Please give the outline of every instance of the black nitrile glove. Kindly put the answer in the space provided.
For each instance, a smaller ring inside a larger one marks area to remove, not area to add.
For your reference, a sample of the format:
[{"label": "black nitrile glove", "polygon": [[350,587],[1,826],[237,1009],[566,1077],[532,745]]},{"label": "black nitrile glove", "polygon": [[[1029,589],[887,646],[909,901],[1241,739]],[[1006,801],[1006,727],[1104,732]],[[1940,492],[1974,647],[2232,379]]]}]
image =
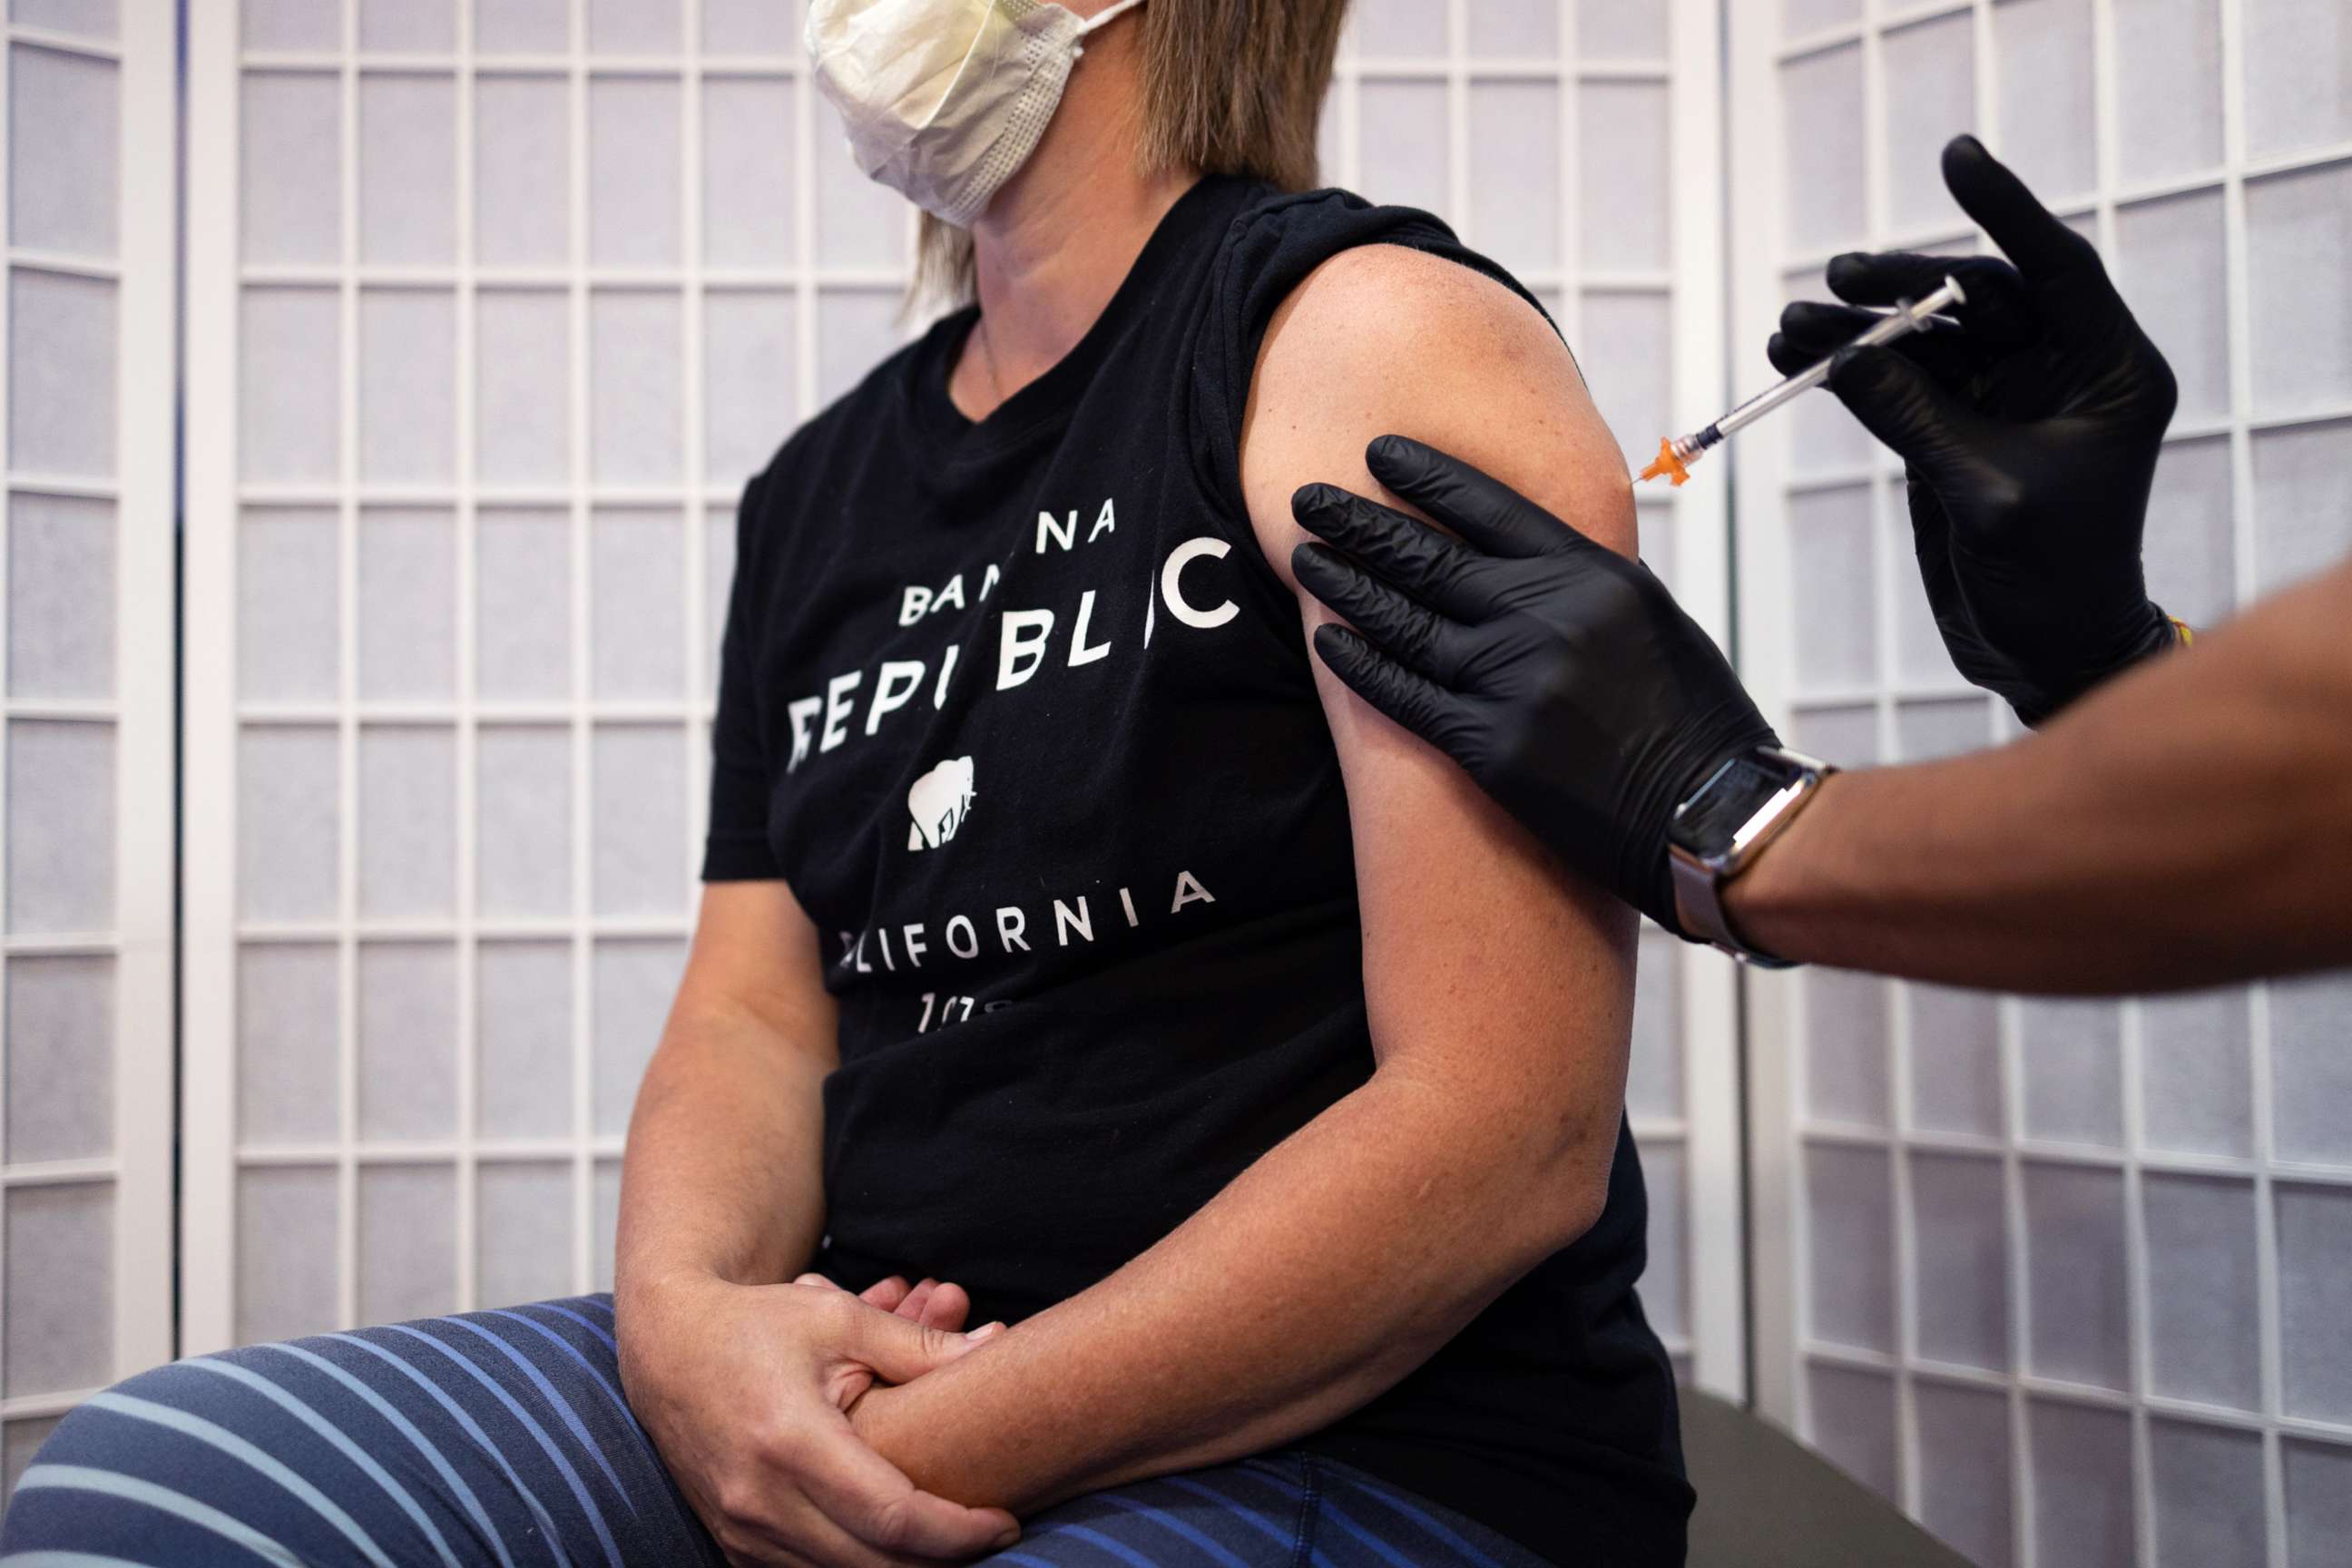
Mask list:
[{"label": "black nitrile glove", "polygon": [[1925,298],[1948,275],[1962,284],[1968,301],[1952,311],[1963,330],[1918,333],[1888,349],[1843,350],[1874,319],[1858,310],[1806,302],[1789,306],[1767,353],[1785,374],[1836,354],[1830,388],[1875,437],[1905,458],[1916,547],[1933,615],[1953,660],[1966,679],[2007,699],[2025,723],[2036,726],[2091,688],[2176,639],[2170,621],[2146,595],[2140,543],[2152,477],[2178,393],[2173,374],[2117,294],[2092,245],[2057,219],[1973,137],[1958,136],[1944,149],[1943,175],[1955,198],[2011,258],[1842,254],[1826,269],[1829,289],[1853,306]]},{"label": "black nitrile glove", "polygon": [[1463,537],[1457,542],[1410,516],[1327,485],[1307,485],[1293,498],[1299,523],[1348,553],[1305,543],[1292,556],[1297,579],[1362,633],[1326,625],[1314,634],[1318,655],[1364,700],[1448,753],[1564,862],[1678,933],[1665,845],[1672,813],[1727,760],[1777,740],[1719,650],[1643,565],[1621,557],[1487,476],[1419,443],[1391,436],[1372,442],[1366,461],[1381,483]]}]

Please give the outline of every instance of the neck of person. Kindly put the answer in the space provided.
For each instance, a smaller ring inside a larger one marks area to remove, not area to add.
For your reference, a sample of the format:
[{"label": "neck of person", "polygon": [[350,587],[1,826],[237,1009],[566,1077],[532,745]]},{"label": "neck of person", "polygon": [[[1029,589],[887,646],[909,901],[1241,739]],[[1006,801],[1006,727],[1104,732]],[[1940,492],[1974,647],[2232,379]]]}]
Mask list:
[{"label": "neck of person", "polygon": [[1137,121],[1139,87],[1131,26],[1117,25],[1089,42],[1049,126],[1030,158],[972,226],[981,321],[966,342],[950,380],[950,396],[968,417],[982,418],[1068,353],[1101,315],[1166,213],[1200,176],[1190,170],[1146,172],[1141,165]]}]

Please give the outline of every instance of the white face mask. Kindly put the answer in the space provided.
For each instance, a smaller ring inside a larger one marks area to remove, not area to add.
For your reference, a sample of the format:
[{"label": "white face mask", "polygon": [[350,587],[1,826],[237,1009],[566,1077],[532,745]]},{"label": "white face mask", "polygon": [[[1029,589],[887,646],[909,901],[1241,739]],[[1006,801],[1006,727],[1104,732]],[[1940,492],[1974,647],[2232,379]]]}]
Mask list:
[{"label": "white face mask", "polygon": [[843,115],[853,158],[865,172],[949,224],[967,227],[1030,155],[1055,111],[1087,36],[1143,1],[1121,0],[1088,20],[1045,0],[811,0],[804,37],[819,87]]}]

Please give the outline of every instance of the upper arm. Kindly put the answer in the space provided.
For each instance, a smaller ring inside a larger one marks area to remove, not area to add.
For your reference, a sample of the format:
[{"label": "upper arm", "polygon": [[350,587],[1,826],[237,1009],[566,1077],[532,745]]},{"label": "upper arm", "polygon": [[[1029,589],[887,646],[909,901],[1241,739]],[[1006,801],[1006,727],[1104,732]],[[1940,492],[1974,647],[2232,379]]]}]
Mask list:
[{"label": "upper arm", "polygon": [[784,881],[767,837],[769,784],[758,703],[758,657],[761,570],[758,542],[769,476],[784,458],[782,453],[748,483],[738,505],[734,569],[721,641],[701,903],[674,1012],[677,1016],[745,1015],[799,1046],[820,1045],[828,1067],[835,1055],[834,1000],[824,989],[822,945],[816,930]]},{"label": "upper arm", "polygon": [[[1560,1113],[1607,1158],[1622,1103],[1636,917],[1600,889],[1567,873],[1449,760],[1360,700],[1316,660],[1315,672],[1348,789],[1364,939],[1367,1002],[1381,1066],[1486,1095],[1505,1087],[1496,1103]],[[1291,549],[1306,537],[1290,514],[1293,489],[1318,479],[1389,500],[1364,466],[1366,443],[1390,431],[1420,439],[1485,468],[1600,541],[1631,554],[1634,513],[1626,469],[1562,342],[1534,310],[1502,286],[1454,263],[1388,246],[1345,251],[1312,274],[1274,316],[1254,377],[1243,432],[1242,480],[1254,527],[1267,560],[1288,583]],[[1302,636],[1330,614],[1302,596]]]},{"label": "upper arm", "polygon": [[828,1068],[837,1061],[837,1005],[823,984],[824,961],[820,934],[783,880],[772,879],[706,883],[687,964],[674,1007],[673,1020],[717,1016],[754,1021],[762,1032],[799,1051],[814,1053]]}]

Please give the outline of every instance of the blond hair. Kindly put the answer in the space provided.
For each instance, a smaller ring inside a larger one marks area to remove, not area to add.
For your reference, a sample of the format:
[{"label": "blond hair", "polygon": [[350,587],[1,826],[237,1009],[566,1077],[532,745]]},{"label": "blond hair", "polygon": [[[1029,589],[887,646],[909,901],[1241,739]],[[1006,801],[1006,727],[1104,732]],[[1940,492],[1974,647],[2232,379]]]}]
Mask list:
[{"label": "blond hair", "polygon": [[[1141,84],[1139,158],[1145,172],[1192,171],[1260,178],[1284,190],[1311,189],[1318,182],[1318,127],[1349,0],[1150,0],[1136,15]],[[971,234],[924,214],[912,297],[962,304],[975,296],[974,259]]]}]

